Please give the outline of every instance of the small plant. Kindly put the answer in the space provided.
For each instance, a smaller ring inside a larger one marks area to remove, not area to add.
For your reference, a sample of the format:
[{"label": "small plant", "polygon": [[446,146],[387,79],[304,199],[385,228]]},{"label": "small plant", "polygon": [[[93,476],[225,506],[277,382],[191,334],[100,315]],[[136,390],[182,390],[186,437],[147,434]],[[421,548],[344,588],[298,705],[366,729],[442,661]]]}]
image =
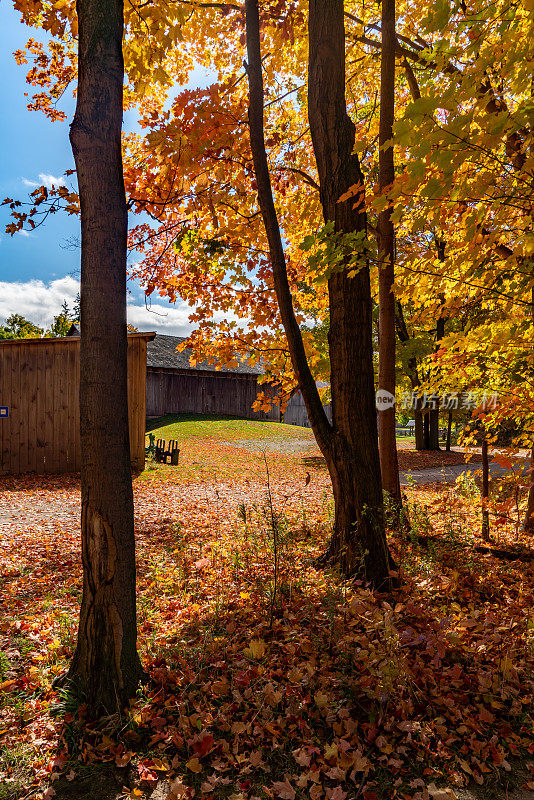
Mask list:
[{"label": "small plant", "polygon": [[419,536],[427,536],[432,529],[432,525],[426,507],[414,501],[413,503],[408,503],[407,511],[411,523],[410,536],[412,542],[417,543]]},{"label": "small plant", "polygon": [[5,678],[10,667],[10,663],[9,660],[3,651],[0,651],[0,682],[3,682]]},{"label": "small plant", "polygon": [[57,701],[51,708],[49,713],[53,716],[61,716],[68,713],[75,714],[85,699],[77,684],[69,680],[65,685],[58,690]]},{"label": "small plant", "polygon": [[457,492],[467,499],[477,499],[480,495],[480,491],[474,479],[474,475],[469,471],[464,471],[456,478],[455,485]]}]

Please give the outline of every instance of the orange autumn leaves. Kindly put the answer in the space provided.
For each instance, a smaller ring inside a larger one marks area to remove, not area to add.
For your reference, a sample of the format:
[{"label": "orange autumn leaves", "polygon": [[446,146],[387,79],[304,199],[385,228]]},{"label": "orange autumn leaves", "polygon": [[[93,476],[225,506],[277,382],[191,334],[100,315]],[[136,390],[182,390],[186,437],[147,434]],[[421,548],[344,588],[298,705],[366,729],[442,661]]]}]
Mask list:
[{"label": "orange autumn leaves", "polygon": [[[264,507],[266,490],[261,439],[256,449],[232,444],[248,473],[239,478],[231,461],[214,472],[211,463],[212,440],[182,437],[182,448],[207,468],[192,475],[183,467],[147,472],[134,482],[138,552],[140,653],[152,679],[129,709],[125,728],[86,726],[78,757],[69,760],[66,745],[71,727],[83,723],[83,708],[52,718],[51,714],[60,697],[50,684],[70,658],[79,600],[80,578],[77,515],[79,492],[77,478],[13,478],[0,481],[0,516],[17,516],[2,525],[1,643],[8,660],[0,717],[3,745],[25,742],[34,789],[55,773],[78,777],[84,764],[111,763],[123,770],[130,797],[142,798],[157,784],[178,798],[201,800],[224,792],[243,798],[352,798],[362,785],[362,797],[402,800],[439,797],[444,778],[453,791],[471,779],[483,784],[532,752],[532,634],[533,562],[505,562],[472,551],[479,539],[479,511],[473,501],[445,487],[408,489],[412,533],[391,542],[405,586],[392,597],[371,594],[363,584],[340,585],[335,577],[314,570],[313,557],[324,549],[330,526],[329,487],[325,472],[303,465],[299,455],[268,453],[273,501],[283,539],[280,556],[279,589],[272,628],[269,624],[273,568],[272,542]],[[496,545],[511,547],[516,535],[514,522],[503,524]],[[13,765],[2,762],[4,774],[13,776]]]}]

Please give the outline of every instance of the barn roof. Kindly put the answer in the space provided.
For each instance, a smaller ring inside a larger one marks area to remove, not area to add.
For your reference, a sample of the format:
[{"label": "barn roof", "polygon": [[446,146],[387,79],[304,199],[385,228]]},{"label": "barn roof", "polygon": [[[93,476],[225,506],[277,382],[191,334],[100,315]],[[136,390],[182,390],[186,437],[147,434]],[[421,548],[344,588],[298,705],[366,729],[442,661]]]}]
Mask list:
[{"label": "barn roof", "polygon": [[162,369],[180,369],[213,372],[255,375],[263,374],[261,368],[257,365],[250,365],[244,357],[237,366],[232,367],[222,364],[218,366],[217,362],[211,363],[204,361],[192,365],[189,360],[194,356],[193,351],[190,347],[178,352],[176,348],[185,341],[185,337],[179,337],[160,334],[156,334],[155,338],[147,344],[147,367]]}]

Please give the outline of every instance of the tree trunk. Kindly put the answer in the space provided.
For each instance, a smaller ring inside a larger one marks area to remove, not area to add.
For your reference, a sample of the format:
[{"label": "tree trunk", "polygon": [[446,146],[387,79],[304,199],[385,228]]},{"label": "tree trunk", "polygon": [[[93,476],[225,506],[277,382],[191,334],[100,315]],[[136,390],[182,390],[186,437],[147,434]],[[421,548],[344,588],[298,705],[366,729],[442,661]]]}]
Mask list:
[{"label": "tree trunk", "polygon": [[[328,281],[330,316],[329,342],[334,443],[330,465],[336,508],[335,531],[329,548],[332,558],[354,572],[364,558],[366,577],[376,583],[385,580],[391,563],[385,537],[376,417],[376,407],[372,352],[371,290],[365,238],[367,223],[363,202],[364,182],[358,158],[354,152],[355,127],[346,110],[345,87],[345,40],[343,0],[309,0],[309,17],[308,118],[319,178],[320,196],[325,222],[332,222],[336,233],[345,234],[361,233],[362,237],[356,274],[349,276],[355,264],[342,267],[333,272]],[[355,196],[342,202],[338,199],[353,187],[360,190]]]},{"label": "tree trunk", "polygon": [[[379,310],[379,389],[395,397],[396,379],[395,371],[396,355],[395,324],[395,298],[393,291],[395,272],[395,234],[391,216],[391,208],[389,204],[378,216]],[[384,147],[393,137],[395,82],[395,50],[396,46],[395,23],[395,0],[382,0],[381,34],[382,38],[381,59],[381,88],[379,138],[379,189],[385,194],[394,181],[394,146]],[[399,478],[395,424],[395,404],[379,410],[379,446],[382,486],[399,510],[402,504]]]},{"label": "tree trunk", "polygon": [[81,257],[81,339],[80,384],[83,593],[77,644],[68,677],[86,697],[89,714],[119,712],[136,691],[142,670],[136,647],[135,552],[128,418],[127,379],[126,282],[127,211],[122,168],[121,137],[123,106],[123,8],[121,0],[77,0],[79,30],[78,91],[76,111],[69,135],[76,165],[81,207],[82,252]]},{"label": "tree trunk", "polygon": [[446,444],[446,451],[449,452],[451,451],[451,442],[452,428],[453,414],[452,409],[450,409],[448,415],[447,431]]},{"label": "tree trunk", "polygon": [[428,411],[429,429],[428,449],[438,451],[440,450],[439,441],[439,400],[435,400],[437,408],[432,408]]},{"label": "tree trunk", "polygon": [[423,414],[423,450],[427,450],[430,449],[430,419],[429,415],[430,411],[427,407]]},{"label": "tree trunk", "polygon": [[[325,560],[338,566],[345,575],[360,574],[377,586],[387,583],[391,562],[385,536],[377,436],[371,333],[371,295],[367,263],[353,279],[348,277],[348,269],[341,269],[332,275],[328,284],[330,311],[329,343],[331,364],[332,426],[327,419],[307,361],[300,330],[295,318],[280,230],[273,199],[263,131],[263,85],[257,0],[246,0],[248,75],[250,92],[249,127],[259,203],[268,239],[275,289],[294,369],[305,401],[311,426],[328,466],[332,480],[335,503],[334,533]],[[354,126],[346,114],[344,93],[345,89],[343,4],[338,0],[321,0],[310,5],[310,118],[321,185],[321,196],[326,219],[334,221],[336,230],[344,232],[365,231],[365,214],[352,209],[353,201],[337,203],[340,195],[362,179],[357,158],[353,156]]]},{"label": "tree trunk", "polygon": [[531,452],[530,475],[530,484],[527,499],[527,505],[524,522],[524,529],[529,532],[534,531],[534,444]]},{"label": "tree trunk", "polygon": [[424,421],[422,412],[420,408],[416,407],[414,411],[415,431],[415,446],[417,451],[422,451],[425,449],[424,434]]},{"label": "tree trunk", "polygon": [[487,503],[489,496],[489,472],[488,449],[487,441],[485,431],[482,443],[482,537],[484,541],[490,541],[490,535],[489,512],[487,507]]}]

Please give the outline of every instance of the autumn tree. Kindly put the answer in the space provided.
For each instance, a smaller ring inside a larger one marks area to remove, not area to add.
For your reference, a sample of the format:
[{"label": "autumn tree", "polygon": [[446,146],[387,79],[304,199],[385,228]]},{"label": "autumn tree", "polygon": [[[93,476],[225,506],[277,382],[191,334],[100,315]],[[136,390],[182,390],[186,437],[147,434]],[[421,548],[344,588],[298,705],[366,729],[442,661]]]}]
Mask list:
[{"label": "autumn tree", "polygon": [[135,551],[133,505],[129,442],[127,380],[126,283],[127,210],[122,167],[121,136],[123,106],[123,9],[121,0],[78,0],[77,11],[79,29],[77,106],[69,134],[77,171],[81,211],[81,331],[80,386],[83,592],[77,644],[67,678],[85,694],[90,713],[120,711],[129,698],[134,696],[142,671],[136,647]]},{"label": "autumn tree", "polygon": [[0,339],[40,338],[43,334],[43,329],[19,314],[15,313],[10,315],[0,327]]},{"label": "autumn tree", "polygon": [[311,425],[327,463],[332,481],[335,503],[334,530],[326,560],[338,564],[345,575],[361,573],[375,585],[381,586],[387,579],[391,563],[385,535],[377,439],[371,332],[371,298],[368,266],[365,253],[366,216],[349,192],[355,184],[363,184],[358,158],[353,154],[354,126],[347,113],[345,98],[345,59],[343,2],[339,0],[312,0],[309,9],[309,61],[308,94],[309,121],[319,180],[321,202],[325,221],[343,248],[343,237],[349,235],[359,251],[359,263],[348,253],[328,277],[330,373],[333,423],[328,423],[308,362],[293,307],[281,234],[273,199],[264,138],[264,98],[260,42],[260,25],[257,0],[246,0],[248,72],[250,91],[249,120],[250,136],[259,203],[267,234],[277,298],[295,373],[305,401]]}]

